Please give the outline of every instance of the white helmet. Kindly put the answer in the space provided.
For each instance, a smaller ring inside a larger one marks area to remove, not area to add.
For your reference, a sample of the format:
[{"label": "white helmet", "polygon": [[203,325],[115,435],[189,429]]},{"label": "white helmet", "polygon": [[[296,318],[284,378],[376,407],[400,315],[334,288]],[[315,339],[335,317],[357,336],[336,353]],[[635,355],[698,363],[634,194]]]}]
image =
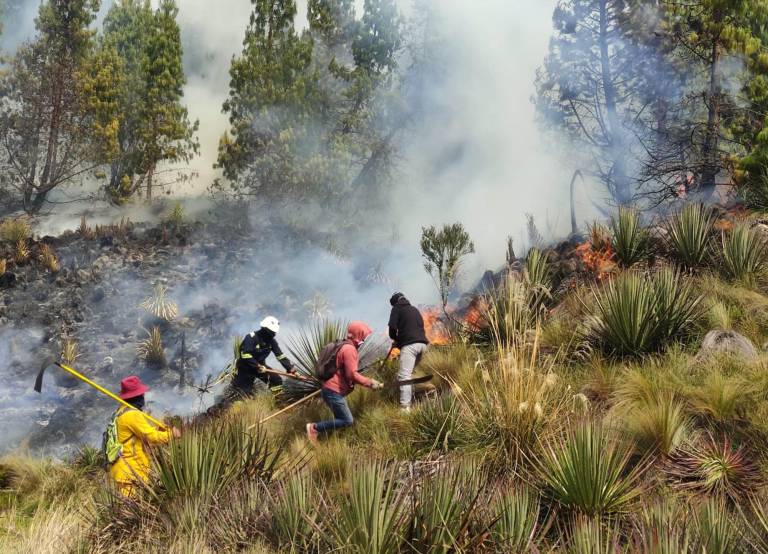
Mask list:
[{"label": "white helmet", "polygon": [[268,316],[260,322],[260,326],[269,330],[278,335],[279,329],[279,323],[278,319],[273,316]]}]

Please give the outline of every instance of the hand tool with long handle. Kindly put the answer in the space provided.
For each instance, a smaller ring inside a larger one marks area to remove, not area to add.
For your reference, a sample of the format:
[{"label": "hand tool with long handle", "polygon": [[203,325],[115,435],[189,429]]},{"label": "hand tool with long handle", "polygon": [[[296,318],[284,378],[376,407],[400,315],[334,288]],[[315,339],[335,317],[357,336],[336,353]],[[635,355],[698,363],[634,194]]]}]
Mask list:
[{"label": "hand tool with long handle", "polygon": [[[53,362],[59,367],[73,376],[89,385],[98,391],[106,395],[125,407],[133,409],[138,409],[133,406],[115,394],[94,382],[67,365],[59,362]],[[50,364],[46,362],[41,368],[35,381],[34,390],[39,393],[41,392],[44,372]],[[147,414],[142,412],[145,417],[161,429],[165,429],[166,425],[158,420]]]}]

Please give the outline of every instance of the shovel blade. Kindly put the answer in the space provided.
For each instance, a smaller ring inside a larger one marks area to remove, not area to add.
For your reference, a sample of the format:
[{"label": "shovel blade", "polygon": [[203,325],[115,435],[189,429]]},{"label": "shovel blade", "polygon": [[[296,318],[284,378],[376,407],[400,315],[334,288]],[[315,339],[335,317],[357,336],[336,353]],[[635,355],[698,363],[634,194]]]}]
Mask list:
[{"label": "shovel blade", "polygon": [[53,359],[46,359],[41,366],[36,378],[34,386],[34,390],[39,393],[41,393],[44,374],[47,368],[55,362]]}]

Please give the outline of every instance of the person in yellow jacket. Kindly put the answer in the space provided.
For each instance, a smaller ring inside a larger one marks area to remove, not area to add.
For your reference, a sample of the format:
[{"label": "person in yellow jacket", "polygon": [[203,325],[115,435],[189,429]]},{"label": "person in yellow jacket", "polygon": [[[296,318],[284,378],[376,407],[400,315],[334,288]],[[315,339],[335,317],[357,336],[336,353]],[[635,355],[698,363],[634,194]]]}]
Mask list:
[{"label": "person in yellow jacket", "polygon": [[168,443],[172,434],[176,437],[180,436],[180,431],[176,428],[161,430],[150,423],[141,411],[144,405],[144,394],[150,389],[137,376],[131,375],[121,381],[120,397],[137,409],[131,409],[124,407],[118,410],[115,415],[117,439],[122,447],[119,455],[109,470],[110,477],[121,494],[128,497],[133,496],[136,492],[136,483],[141,482],[147,482],[149,478],[150,463],[146,448],[152,445]]}]

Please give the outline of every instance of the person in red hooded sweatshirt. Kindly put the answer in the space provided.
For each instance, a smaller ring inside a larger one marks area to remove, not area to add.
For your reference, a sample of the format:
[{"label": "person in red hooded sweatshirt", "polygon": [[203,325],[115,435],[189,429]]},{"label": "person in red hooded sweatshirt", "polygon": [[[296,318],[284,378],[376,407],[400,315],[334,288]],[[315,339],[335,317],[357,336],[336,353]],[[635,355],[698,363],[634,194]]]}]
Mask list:
[{"label": "person in red hooded sweatshirt", "polygon": [[346,398],[352,391],[356,384],[376,390],[382,388],[383,384],[377,380],[368,378],[359,373],[359,349],[364,342],[372,333],[370,327],[363,322],[353,321],[348,326],[346,339],[336,355],[336,372],[332,377],[323,383],[321,394],[324,401],[333,414],[333,419],[314,423],[308,423],[306,427],[307,435],[310,441],[315,444],[320,433],[324,434],[334,430],[351,426],[354,420]]}]

